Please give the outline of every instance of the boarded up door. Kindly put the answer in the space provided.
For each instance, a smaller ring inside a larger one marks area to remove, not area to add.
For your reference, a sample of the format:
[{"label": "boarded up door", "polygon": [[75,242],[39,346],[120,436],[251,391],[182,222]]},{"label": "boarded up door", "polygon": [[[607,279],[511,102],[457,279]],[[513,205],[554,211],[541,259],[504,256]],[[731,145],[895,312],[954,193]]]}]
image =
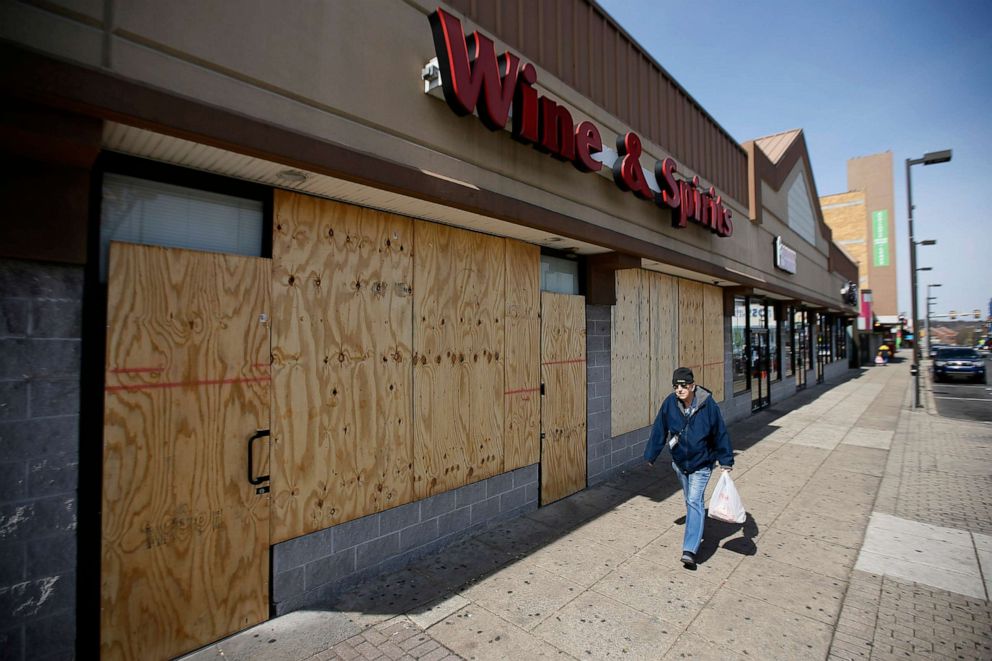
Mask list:
[{"label": "boarded up door", "polygon": [[[105,659],[169,658],[264,620],[268,612],[269,497],[266,489],[249,483],[248,439],[269,424],[269,260],[114,243],[110,261],[104,431],[101,605],[101,657]],[[267,438],[255,442],[255,477],[267,473]]]},{"label": "boarded up door", "polygon": [[585,299],[581,296],[572,296],[543,292],[542,298],[541,351],[543,395],[542,412],[541,473],[541,505],[549,504],[586,487],[586,362]]}]

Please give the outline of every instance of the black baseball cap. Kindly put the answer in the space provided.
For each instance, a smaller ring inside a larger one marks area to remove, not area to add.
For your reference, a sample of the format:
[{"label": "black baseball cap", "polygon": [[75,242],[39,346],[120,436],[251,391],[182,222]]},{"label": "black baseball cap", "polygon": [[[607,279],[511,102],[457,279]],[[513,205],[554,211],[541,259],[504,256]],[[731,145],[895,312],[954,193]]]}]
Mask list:
[{"label": "black baseball cap", "polygon": [[694,376],[692,371],[690,368],[680,367],[673,371],[672,382],[673,386],[675,385],[690,384],[694,383]]}]

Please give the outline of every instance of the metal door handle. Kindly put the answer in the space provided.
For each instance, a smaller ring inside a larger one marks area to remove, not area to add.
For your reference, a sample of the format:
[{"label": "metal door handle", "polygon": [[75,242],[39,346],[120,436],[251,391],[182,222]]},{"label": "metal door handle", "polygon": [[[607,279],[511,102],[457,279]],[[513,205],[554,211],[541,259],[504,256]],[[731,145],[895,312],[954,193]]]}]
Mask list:
[{"label": "metal door handle", "polygon": [[253,485],[258,485],[269,480],[269,475],[255,477],[253,463],[253,444],[257,439],[271,435],[269,429],[256,431],[248,440],[247,448],[248,454],[248,459],[247,466],[249,483]]}]

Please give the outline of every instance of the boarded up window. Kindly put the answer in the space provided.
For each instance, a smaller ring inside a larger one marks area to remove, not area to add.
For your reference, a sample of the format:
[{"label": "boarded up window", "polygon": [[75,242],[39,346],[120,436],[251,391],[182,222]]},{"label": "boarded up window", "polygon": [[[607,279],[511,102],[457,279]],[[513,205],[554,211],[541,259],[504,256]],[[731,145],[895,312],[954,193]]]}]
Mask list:
[{"label": "boarded up window", "polygon": [[671,391],[671,374],[677,366],[686,366],[693,370],[698,383],[711,390],[716,401],[724,400],[724,326],[722,290],[718,287],[643,270],[616,271],[617,304],[613,307],[611,337],[611,432],[613,436],[649,426],[665,398]]},{"label": "boarded up window", "polygon": [[280,191],[276,195],[273,249],[273,306],[272,337],[274,402],[272,435],[273,543],[408,502],[413,499],[412,375],[412,257],[413,221],[396,215]]},{"label": "boarded up window", "polygon": [[611,341],[611,435],[615,436],[650,425],[649,396],[649,310],[644,289],[645,280],[640,269],[616,271],[616,303],[612,310]]},{"label": "boarded up window", "polygon": [[417,223],[415,231],[416,253],[415,267],[414,342],[416,363],[414,368],[415,492],[420,499],[501,473],[503,466],[503,407],[493,404],[504,400],[505,384],[504,373],[505,245],[502,239],[430,223]]}]

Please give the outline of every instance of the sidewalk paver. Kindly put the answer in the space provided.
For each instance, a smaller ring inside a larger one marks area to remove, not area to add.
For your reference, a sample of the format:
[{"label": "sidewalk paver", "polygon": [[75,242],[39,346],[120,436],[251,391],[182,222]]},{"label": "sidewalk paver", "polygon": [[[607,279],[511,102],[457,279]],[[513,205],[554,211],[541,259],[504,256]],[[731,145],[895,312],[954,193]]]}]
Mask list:
[{"label": "sidewalk paver", "polygon": [[942,419],[931,408],[912,410],[908,361],[895,361],[886,368],[866,368],[825,388],[816,385],[729,428],[738,454],[734,476],[749,514],[743,526],[708,520],[697,572],[686,571],[679,563],[685,510],[677,480],[665,462],[632,470],[595,487],[477,535],[394,574],[367,583],[320,610],[278,618],[195,653],[191,658],[380,659],[684,659],[992,659],[992,425]]}]

